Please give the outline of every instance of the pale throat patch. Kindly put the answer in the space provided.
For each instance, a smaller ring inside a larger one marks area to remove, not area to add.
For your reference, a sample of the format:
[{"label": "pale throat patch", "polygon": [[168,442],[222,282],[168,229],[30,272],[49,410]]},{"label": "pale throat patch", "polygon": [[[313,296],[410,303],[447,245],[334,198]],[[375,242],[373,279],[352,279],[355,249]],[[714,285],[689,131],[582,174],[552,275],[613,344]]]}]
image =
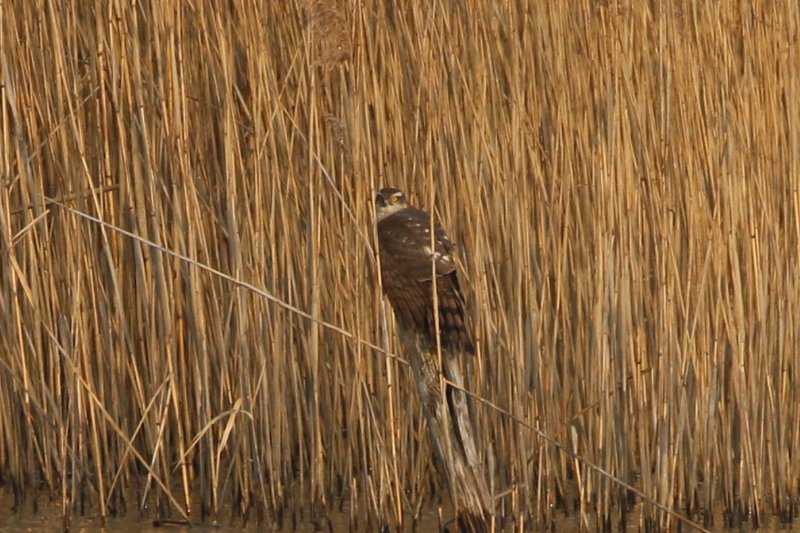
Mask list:
[{"label": "pale throat patch", "polygon": [[376,215],[378,223],[379,222],[392,215],[407,208],[407,205],[399,204],[390,204],[384,206],[378,207]]}]

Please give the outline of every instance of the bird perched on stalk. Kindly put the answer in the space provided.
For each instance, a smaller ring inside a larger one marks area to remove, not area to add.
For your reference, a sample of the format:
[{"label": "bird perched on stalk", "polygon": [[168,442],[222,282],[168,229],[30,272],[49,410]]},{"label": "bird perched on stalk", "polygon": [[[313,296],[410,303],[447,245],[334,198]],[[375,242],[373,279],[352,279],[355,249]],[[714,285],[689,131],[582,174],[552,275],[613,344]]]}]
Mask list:
[{"label": "bird perched on stalk", "polygon": [[436,346],[435,318],[433,312],[433,275],[435,266],[439,332],[442,349],[474,353],[474,346],[466,325],[464,300],[461,293],[453,254],[455,247],[446,232],[440,226],[434,226],[434,238],[431,239],[431,214],[409,205],[403,192],[395,188],[383,188],[377,193],[376,206],[383,289],[393,308],[401,327],[420,333],[434,351]]},{"label": "bird perched on stalk", "polygon": [[475,348],[466,323],[465,306],[459,284],[453,252],[455,247],[445,231],[437,225],[432,226],[431,214],[411,206],[402,191],[394,188],[382,188],[376,196],[377,229],[383,289],[395,313],[403,345],[414,373],[419,396],[433,444],[445,474],[455,506],[460,531],[487,532],[491,514],[492,500],[485,482],[482,465],[478,454],[458,353],[474,354]]}]

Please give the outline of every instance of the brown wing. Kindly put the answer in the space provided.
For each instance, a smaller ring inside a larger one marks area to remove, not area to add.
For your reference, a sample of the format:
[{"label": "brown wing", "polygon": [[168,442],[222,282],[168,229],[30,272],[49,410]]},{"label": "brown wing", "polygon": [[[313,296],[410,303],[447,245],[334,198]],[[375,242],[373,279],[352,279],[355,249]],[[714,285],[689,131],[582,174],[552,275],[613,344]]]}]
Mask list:
[{"label": "brown wing", "polygon": [[388,298],[402,327],[423,335],[431,348],[435,346],[436,336],[432,297],[432,260],[435,264],[440,338],[444,349],[463,350],[473,354],[474,348],[466,324],[464,306],[457,275],[455,262],[451,254],[454,246],[442,228],[435,228],[435,243],[432,250],[430,234],[430,215],[423,211],[410,207],[378,222],[378,233],[384,291]]}]

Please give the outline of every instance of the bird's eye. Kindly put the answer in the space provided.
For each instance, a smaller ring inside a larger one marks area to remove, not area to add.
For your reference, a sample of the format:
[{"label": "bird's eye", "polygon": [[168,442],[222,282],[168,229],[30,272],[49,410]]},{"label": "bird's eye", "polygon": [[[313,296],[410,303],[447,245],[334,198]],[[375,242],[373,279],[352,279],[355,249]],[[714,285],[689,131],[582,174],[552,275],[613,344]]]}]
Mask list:
[{"label": "bird's eye", "polygon": [[390,199],[390,203],[394,204],[397,203],[398,199],[398,197],[396,196],[391,196]]}]

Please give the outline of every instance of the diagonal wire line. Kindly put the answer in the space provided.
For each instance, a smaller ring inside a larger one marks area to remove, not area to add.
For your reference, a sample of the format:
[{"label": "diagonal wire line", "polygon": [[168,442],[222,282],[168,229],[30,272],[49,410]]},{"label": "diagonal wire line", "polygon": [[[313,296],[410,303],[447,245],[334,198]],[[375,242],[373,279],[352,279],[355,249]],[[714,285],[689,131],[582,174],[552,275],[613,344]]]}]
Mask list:
[{"label": "diagonal wire line", "polygon": [[[316,318],[299,308],[284,301],[265,290],[245,281],[240,280],[191,258],[108,222],[100,218],[70,207],[55,199],[44,196],[45,202],[56,206],[74,215],[97,224],[142,243],[154,249],[188,263],[198,268],[221,278],[237,286],[248,290],[287,310],[357,342],[399,362],[408,365],[405,359],[363,339],[351,332],[335,324]],[[536,434],[540,438],[597,473],[630,492],[689,527],[702,532],[709,533],[707,529],[679,513],[660,503],[640,490],[584,458],[570,448],[544,433],[536,427],[520,419],[504,408],[448,380],[444,380],[448,385],[463,392],[476,400]]]},{"label": "diagonal wire line", "polygon": [[309,320],[316,322],[322,326],[355,341],[360,344],[383,353],[388,357],[392,358],[403,364],[409,364],[405,359],[357,336],[357,335],[337,325],[314,317],[305,311],[282,300],[264,289],[225,273],[178,252],[172,250],[161,245],[99,218],[70,207],[55,199],[44,196],[45,202],[57,206],[62,209],[81,218],[94,222],[104,227],[131,238],[156,250],[186,262],[199,269],[210,273],[232,283],[237,286],[251,291],[273,303]]},{"label": "diagonal wire line", "polygon": [[501,406],[448,380],[444,380],[449,386],[462,391],[474,399],[508,418],[515,423],[533,432],[540,438],[581,463],[591,470],[597,473],[639,497],[645,501],[690,527],[702,532],[709,533],[707,529],[681,514],[658,502],[650,496],[597,465],[586,459],[570,448],[562,444],[536,427],[522,420]]}]

